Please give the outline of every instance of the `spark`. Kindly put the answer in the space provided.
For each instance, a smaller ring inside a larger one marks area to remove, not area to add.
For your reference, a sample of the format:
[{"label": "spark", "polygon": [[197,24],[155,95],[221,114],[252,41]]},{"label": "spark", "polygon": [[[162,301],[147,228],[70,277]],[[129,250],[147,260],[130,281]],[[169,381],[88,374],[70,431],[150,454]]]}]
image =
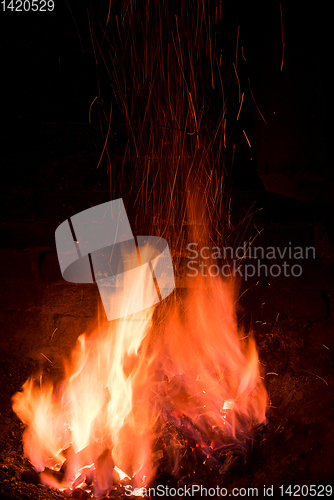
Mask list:
[{"label": "spark", "polygon": [[228,218],[227,225],[228,229],[231,229],[232,225],[231,220],[231,198],[229,198],[228,209]]},{"label": "spark", "polygon": [[[213,71],[212,54],[212,48],[211,39],[211,35],[209,38],[210,57],[211,77],[212,87],[214,90],[215,88],[214,84]],[[209,31],[210,29],[210,16],[208,16],[209,20]]]},{"label": "spark", "polygon": [[110,109],[110,115],[108,125],[108,130],[105,138],[105,142],[101,153],[100,158],[99,160],[96,168],[98,169],[103,157],[105,151],[107,147],[108,138],[109,138],[111,124],[112,108],[112,104],[111,102]]},{"label": "spark", "polygon": [[97,96],[96,96],[90,105],[89,110],[89,123],[91,123],[91,110],[94,103],[97,99]]},{"label": "spark", "polygon": [[247,61],[244,55],[244,50],[242,45],[241,47],[241,53],[244,60],[245,61]]},{"label": "spark", "polygon": [[284,58],[285,45],[284,38],[283,23],[283,19],[282,6],[280,2],[279,6],[280,10],[281,24],[281,32],[282,50],[282,55],[280,71],[282,71],[283,68]]},{"label": "spark", "polygon": [[257,109],[265,124],[267,125],[267,123],[264,117],[257,104],[252,91],[250,83],[250,79],[248,77],[248,82],[251,95],[254,103]]},{"label": "spark", "polygon": [[239,96],[238,101],[240,104],[241,98],[241,92],[240,81],[238,76],[236,66],[234,62],[233,65],[233,66],[237,80],[238,86]]},{"label": "spark", "polygon": [[40,353],[42,356],[52,364],[52,362],[47,356],[42,353]]},{"label": "spark", "polygon": [[58,329],[58,327],[56,327],[52,333],[51,336],[51,340],[52,340],[55,333]]},{"label": "spark", "polygon": [[243,130],[243,132],[247,141],[247,142],[249,146],[250,148],[251,146],[250,142],[246,134],[245,130]]},{"label": "spark", "polygon": [[310,372],[306,370],[301,369],[301,371],[302,371],[309,374],[314,376],[320,379],[321,380],[328,386],[328,385],[327,381],[318,375],[313,373],[314,372]]},{"label": "spark", "polygon": [[240,27],[241,26],[238,26],[237,35],[236,49],[236,53],[235,66],[237,67],[238,50],[239,44]]},{"label": "spark", "polygon": [[224,148],[226,148],[226,119],[224,119],[223,132],[223,140]]},{"label": "spark", "polygon": [[238,113],[236,120],[238,121],[242,106],[243,103],[244,93],[242,93],[241,100]]},{"label": "spark", "polygon": [[68,8],[74,23],[78,36],[80,43],[82,55],[84,55],[84,50],[80,34],[77,24],[75,20],[75,18],[69,5],[67,1],[68,0],[65,0],[66,4]]}]

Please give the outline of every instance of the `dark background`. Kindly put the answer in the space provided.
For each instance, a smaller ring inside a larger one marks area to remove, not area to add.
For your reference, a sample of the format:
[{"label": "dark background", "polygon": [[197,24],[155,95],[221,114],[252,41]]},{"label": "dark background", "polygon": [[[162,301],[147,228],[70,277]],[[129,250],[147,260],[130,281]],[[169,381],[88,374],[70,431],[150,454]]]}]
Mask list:
[{"label": "dark background", "polygon": [[[232,191],[232,219],[235,226],[251,208],[254,213],[248,235],[264,230],[256,241],[256,246],[315,246],[316,258],[303,262],[303,275],[299,278],[260,279],[243,284],[240,316],[245,324],[254,329],[265,373],[278,373],[265,378],[272,405],[268,430],[262,434],[258,466],[253,475],[260,485],[271,472],[271,483],[301,481],[328,482],[333,472],[332,458],[333,436],[330,423],[333,418],[333,321],[334,299],[333,266],[334,259],[333,212],[334,187],[331,139],[332,94],[330,74],[333,49],[328,24],[331,13],[320,3],[282,2],[284,37],[284,63],[281,71],[282,47],[280,7],[278,2],[225,3],[225,21],[216,28],[228,37],[235,36],[236,26],[240,25],[240,40],[246,60],[240,68],[245,98],[242,119],[229,140],[236,145],[235,161],[228,180]],[[1,12],[1,99],[0,166],[1,170],[0,217],[0,329],[1,404],[2,448],[0,458],[6,497],[19,479],[24,462],[16,463],[16,450],[20,441],[20,426],[10,407],[10,399],[29,375],[39,369],[52,373],[57,371],[80,333],[96,326],[99,298],[94,285],[74,285],[63,281],[59,270],[54,239],[55,229],[63,220],[84,209],[110,199],[106,158],[97,166],[104,145],[96,106],[92,107],[91,124],[88,119],[90,106],[97,94],[97,73],[90,37],[87,12],[91,2],[68,3],[58,0],[54,12],[36,13]],[[112,120],[111,155],[120,155],[124,144],[124,123],[116,107]],[[113,98],[106,79],[101,98]],[[244,140],[242,129],[246,130],[252,147]],[[249,90],[248,77],[256,105]]]}]

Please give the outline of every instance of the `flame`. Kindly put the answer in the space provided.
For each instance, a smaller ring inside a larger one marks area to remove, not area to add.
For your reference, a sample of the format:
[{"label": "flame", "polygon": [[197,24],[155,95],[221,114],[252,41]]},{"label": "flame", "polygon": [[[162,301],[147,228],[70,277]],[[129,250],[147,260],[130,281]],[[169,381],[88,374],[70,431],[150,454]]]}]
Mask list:
[{"label": "flame", "polygon": [[[88,472],[94,477],[95,492],[106,492],[117,480],[134,478],[134,484],[139,488],[148,483],[155,472],[153,445],[169,424],[179,429],[184,438],[174,435],[174,442],[159,454],[170,461],[171,472],[175,473],[178,467],[183,438],[201,447],[205,456],[213,455],[215,449],[237,441],[246,442],[253,426],[264,421],[267,396],[259,371],[259,362],[254,340],[250,337],[246,343],[244,333],[238,329],[235,310],[235,292],[233,282],[208,277],[198,278],[197,289],[188,289],[185,297],[172,296],[160,305],[104,325],[91,335],[81,335],[66,369],[64,381],[57,387],[47,384],[37,384],[31,377],[13,399],[13,409],[26,426],[23,438],[25,453],[38,472],[48,468],[59,470],[66,460],[66,476],[61,483],[44,473],[40,476],[46,485],[60,488],[75,487],[85,480]],[[132,283],[133,297],[140,295],[140,284]],[[168,449],[172,456],[166,457]]]},{"label": "flame", "polygon": [[[264,421],[267,396],[260,374],[258,357],[254,339],[239,328],[236,316],[236,288],[233,279],[190,277],[187,290],[174,293],[160,304],[142,312],[102,325],[91,335],[82,334],[66,367],[64,381],[57,386],[29,379],[13,398],[13,408],[26,427],[23,437],[25,453],[40,475],[44,484],[61,489],[74,488],[85,482],[93,483],[96,496],[103,494],[119,481],[131,481],[138,490],[150,482],[160,459],[164,460],[170,473],[176,473],[186,446],[203,450],[203,457],[215,459],[215,451],[234,443],[246,445],[254,426]],[[136,193],[135,212],[138,225],[153,219],[160,236],[176,227],[181,229],[170,235],[179,249],[183,246],[186,225],[217,226],[226,203],[230,206],[223,181],[225,163],[222,159],[228,140],[224,82],[231,79],[221,62],[222,52],[217,56],[218,41],[213,29],[221,21],[222,13],[213,2],[173,2],[162,0],[139,12],[134,2],[123,2],[120,16],[116,16],[109,36],[93,37],[102,55],[102,43],[110,43],[112,86],[130,132],[121,170],[110,168],[110,185],[118,192]],[[141,303],[141,283],[129,282],[124,287],[135,303]],[[188,189],[193,202],[188,207],[186,193],[191,179],[199,187],[195,197],[194,189]],[[63,480],[58,480],[47,472],[48,468],[64,471]],[[108,132],[100,161],[106,148],[109,157],[107,141],[111,122],[111,106]],[[198,205],[207,211],[207,218],[195,212]],[[238,120],[241,109],[239,77],[236,73],[239,89]],[[131,174],[126,174],[125,165],[131,160]],[[211,110],[213,122],[205,120]],[[194,235],[192,241],[200,241],[199,235]],[[97,23],[107,28],[109,15],[107,22]],[[174,253],[174,264],[180,257]],[[159,439],[164,446],[156,448]]]}]

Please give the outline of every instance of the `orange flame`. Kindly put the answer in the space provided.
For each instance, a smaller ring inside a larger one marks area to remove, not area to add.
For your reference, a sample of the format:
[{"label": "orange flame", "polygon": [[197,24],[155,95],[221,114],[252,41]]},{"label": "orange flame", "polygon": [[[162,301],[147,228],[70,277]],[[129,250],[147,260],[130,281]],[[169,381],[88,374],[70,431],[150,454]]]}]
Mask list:
[{"label": "orange flame", "polygon": [[[185,437],[194,439],[207,455],[212,454],[215,448],[237,441],[245,442],[253,426],[264,421],[267,395],[259,373],[259,364],[254,339],[245,342],[245,335],[237,328],[233,283],[207,277],[196,278],[198,288],[188,291],[182,300],[173,295],[158,307],[109,323],[89,337],[82,335],[78,338],[77,346],[67,367],[64,381],[56,390],[50,385],[37,386],[31,378],[24,384],[23,391],[16,394],[13,399],[14,410],[27,427],[23,436],[25,453],[38,472],[47,467],[59,470],[66,458],[66,478],[62,484],[58,484],[46,474],[41,476],[45,484],[62,488],[78,485],[85,477],[81,469],[90,467],[95,477],[100,473],[100,491],[106,491],[115,481],[114,465],[130,478],[134,476],[136,486],[147,484],[154,473],[152,446],[166,423],[171,422],[175,427],[179,426]],[[171,458],[173,472],[177,471],[179,446],[175,444]],[[109,470],[98,468],[97,463],[106,452],[108,456]],[[139,294],[138,284],[133,284],[133,294]]]}]

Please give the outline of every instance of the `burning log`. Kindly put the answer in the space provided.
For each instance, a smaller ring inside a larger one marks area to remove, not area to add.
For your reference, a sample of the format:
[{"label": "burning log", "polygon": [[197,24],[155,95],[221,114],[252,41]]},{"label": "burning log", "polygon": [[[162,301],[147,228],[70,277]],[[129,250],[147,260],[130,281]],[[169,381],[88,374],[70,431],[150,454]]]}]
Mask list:
[{"label": "burning log", "polygon": [[63,472],[67,481],[69,482],[74,480],[78,473],[78,471],[83,471],[82,474],[85,478],[90,468],[94,467],[94,465],[98,460],[100,456],[101,450],[100,452],[101,446],[99,443],[95,442],[89,445],[75,454],[74,449],[71,447],[66,450],[66,460],[63,464],[61,469]]},{"label": "burning log", "polygon": [[111,450],[107,448],[99,455],[99,451],[101,446],[97,443],[93,443],[77,453],[74,453],[72,448],[66,450],[67,459],[63,464],[59,472],[49,469],[45,469],[40,475],[43,483],[53,486],[55,479],[59,484],[59,488],[70,484],[74,491],[78,490],[79,486],[83,484],[87,487],[91,489],[92,493],[97,497],[106,494],[119,479],[119,475],[114,470],[114,462],[112,458]]},{"label": "burning log", "polygon": [[94,496],[100,496],[104,494],[111,489],[114,483],[114,477],[113,472],[115,464],[112,458],[111,451],[107,448],[99,457],[96,463],[96,468],[95,470],[93,483],[94,485],[93,490]]}]

